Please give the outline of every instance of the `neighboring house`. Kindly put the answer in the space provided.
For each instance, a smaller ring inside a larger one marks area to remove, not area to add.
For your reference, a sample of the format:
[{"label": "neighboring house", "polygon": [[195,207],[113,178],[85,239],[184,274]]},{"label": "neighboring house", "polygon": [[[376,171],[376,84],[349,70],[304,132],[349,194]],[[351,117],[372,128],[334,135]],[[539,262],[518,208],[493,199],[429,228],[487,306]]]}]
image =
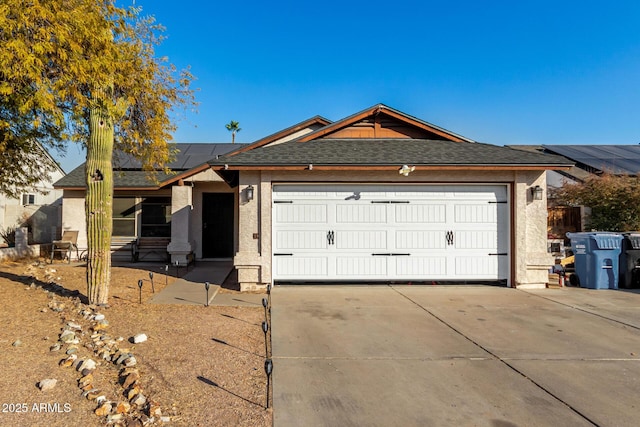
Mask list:
[{"label": "neighboring house", "polygon": [[[114,229],[144,235],[146,226],[166,225],[145,222],[146,201],[153,198],[171,214],[170,239],[168,249],[173,261],[184,263],[192,251],[198,259],[233,259],[241,289],[246,290],[280,282],[488,282],[515,286],[544,287],[548,279],[548,270],[554,260],[546,252],[546,200],[535,200],[532,189],[546,186],[545,170],[567,169],[573,164],[561,157],[532,153],[477,142],[383,105],[377,105],[333,123],[318,116],[245,146],[205,144],[177,145],[183,156],[194,150],[229,149],[219,156],[213,151],[199,153],[196,161],[170,165],[178,173],[160,177],[160,184],[149,184],[140,170],[124,170],[120,178],[116,177]],[[82,171],[75,170],[55,185],[64,189],[63,228],[81,228],[80,243],[86,245],[83,215],[84,189]]]},{"label": "neighboring house", "polygon": [[[637,175],[640,171],[640,145],[510,145],[511,148],[547,154],[562,156],[574,164],[571,168],[565,170],[547,171],[547,185],[549,189],[559,188],[566,183],[577,183],[582,182],[588,177],[594,174],[599,175],[605,172],[618,175]],[[563,240],[568,244],[567,232],[583,231],[583,224],[585,224],[585,217],[589,212],[588,208],[580,207],[556,206],[553,199],[548,199],[548,206],[549,215],[548,226],[549,238],[555,240]]]},{"label": "neighboring house", "polygon": [[[53,183],[62,178],[65,174],[62,168],[48,153],[43,147],[38,144],[39,151],[38,160],[51,166],[54,170],[48,176],[44,175],[42,180],[24,191],[19,198],[10,198],[0,194],[0,229],[19,226],[27,226],[29,230],[29,241],[35,243],[49,243],[60,235],[62,195],[62,190],[54,189]],[[0,245],[6,244],[0,237]]]}]

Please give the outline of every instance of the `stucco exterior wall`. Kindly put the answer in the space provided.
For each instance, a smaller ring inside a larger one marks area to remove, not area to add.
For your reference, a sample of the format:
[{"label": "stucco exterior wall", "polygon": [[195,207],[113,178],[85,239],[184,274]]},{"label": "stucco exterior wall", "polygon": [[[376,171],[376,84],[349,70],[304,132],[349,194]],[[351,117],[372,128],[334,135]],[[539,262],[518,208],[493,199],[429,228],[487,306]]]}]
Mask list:
[{"label": "stucco exterior wall", "polygon": [[85,212],[85,196],[84,191],[70,190],[64,190],[62,205],[62,231],[72,230],[77,230],[78,232],[77,245],[80,252],[87,249],[87,238]]},{"label": "stucco exterior wall", "polygon": [[[33,194],[35,199],[33,205],[23,205],[22,198],[9,198],[0,194],[0,229],[24,224],[27,218],[30,224],[30,241],[40,243],[49,243],[60,233],[62,190],[53,189],[52,183],[65,176],[62,171],[56,170],[50,174],[50,180],[43,181],[24,191],[25,194]],[[1,237],[0,243],[4,243]]]},{"label": "stucco exterior wall", "polygon": [[[417,171],[405,178],[394,171],[384,172],[375,171],[369,172],[310,171],[283,172],[252,171],[240,173],[239,190],[241,198],[239,205],[238,251],[234,259],[234,263],[238,271],[238,279],[243,290],[247,290],[265,286],[271,282],[271,232],[272,228],[271,215],[271,191],[273,183],[290,182],[352,182],[365,183],[369,182],[384,183],[495,183],[508,184],[511,189],[511,286],[534,287],[544,287],[548,279],[548,269],[553,263],[552,257],[547,253],[546,234],[547,213],[546,206],[546,195],[540,200],[533,200],[529,189],[537,184],[546,189],[546,176],[544,171],[527,171],[523,172],[511,171],[470,171],[466,172],[448,171],[425,172]],[[252,185],[255,189],[254,201],[241,200],[248,185]]]}]

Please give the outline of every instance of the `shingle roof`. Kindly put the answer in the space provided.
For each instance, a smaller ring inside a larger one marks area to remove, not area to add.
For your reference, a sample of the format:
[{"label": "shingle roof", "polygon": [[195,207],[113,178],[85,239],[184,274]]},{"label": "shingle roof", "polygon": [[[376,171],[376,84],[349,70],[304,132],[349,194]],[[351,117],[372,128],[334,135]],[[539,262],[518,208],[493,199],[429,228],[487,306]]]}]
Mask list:
[{"label": "shingle roof", "polygon": [[[211,143],[179,143],[174,145],[178,151],[176,155],[175,160],[167,165],[170,169],[175,171],[182,170],[187,170],[205,163],[209,160],[217,158],[215,156],[223,155],[241,148],[247,144]],[[132,156],[121,153],[114,153],[114,167],[125,170],[130,169],[141,169],[141,162]]]},{"label": "shingle roof", "polygon": [[[172,177],[173,175],[160,172],[156,175],[158,182],[151,181],[147,172],[139,170],[130,170],[124,171],[114,170],[113,178],[115,188],[124,188],[128,187],[135,188],[156,188],[162,182]],[[76,188],[85,187],[84,168],[84,163],[53,184],[57,188]]]},{"label": "shingle roof", "polygon": [[594,169],[597,171],[607,172],[615,174],[627,174],[631,175],[640,173],[640,145],[542,145],[547,152],[552,152],[561,155],[578,163]]},{"label": "shingle roof", "polygon": [[216,160],[209,161],[209,165],[254,166],[317,165],[400,165],[404,164],[419,165],[535,165],[568,166],[572,164],[563,157],[523,151],[488,144],[416,139],[319,139],[308,142],[299,142],[293,141],[271,146],[262,147],[229,157],[223,156]]},{"label": "shingle roof", "polygon": [[[246,144],[212,143],[182,143],[174,145],[178,151],[175,160],[166,166],[176,172],[187,171],[201,165],[205,165],[210,160],[243,147]],[[114,188],[155,188],[176,175],[157,172],[156,178],[158,182],[154,182],[145,171],[140,170],[140,162],[130,156],[119,153],[114,153]],[[85,188],[84,163],[53,184],[57,188]]]}]

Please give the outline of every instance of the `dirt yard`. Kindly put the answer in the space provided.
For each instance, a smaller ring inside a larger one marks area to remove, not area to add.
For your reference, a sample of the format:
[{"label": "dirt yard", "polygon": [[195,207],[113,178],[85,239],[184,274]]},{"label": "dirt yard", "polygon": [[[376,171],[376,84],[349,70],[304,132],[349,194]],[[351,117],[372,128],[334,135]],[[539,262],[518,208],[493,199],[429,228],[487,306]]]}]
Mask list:
[{"label": "dirt yard", "polygon": [[[240,308],[179,305],[158,305],[147,303],[152,295],[148,272],[154,269],[155,292],[165,287],[165,277],[157,266],[145,270],[113,267],[108,307],[91,307],[86,304],[85,267],[57,262],[52,265],[37,260],[0,263],[0,346],[3,373],[0,377],[0,426],[94,426],[107,425],[228,426],[272,426],[272,412],[265,408],[266,391],[264,335],[261,328],[265,313],[262,308]],[[73,329],[78,342],[61,343],[59,351],[54,349],[64,329]],[[89,358],[97,362],[95,370],[78,371],[77,362]],[[56,379],[57,383],[51,390],[41,391],[37,384],[43,379]],[[132,355],[137,363],[131,368],[123,367],[131,361],[108,360],[101,356],[123,359]],[[132,343],[135,334],[147,334],[148,341],[136,344]],[[77,355],[76,361],[68,368],[59,365],[73,354]],[[143,303],[139,304],[138,279],[145,279],[142,294]],[[109,404],[112,409],[101,416],[95,414],[95,410]],[[81,379],[88,394],[86,398],[78,384]],[[104,315],[106,321],[96,321]],[[137,404],[129,404],[137,397]]]}]

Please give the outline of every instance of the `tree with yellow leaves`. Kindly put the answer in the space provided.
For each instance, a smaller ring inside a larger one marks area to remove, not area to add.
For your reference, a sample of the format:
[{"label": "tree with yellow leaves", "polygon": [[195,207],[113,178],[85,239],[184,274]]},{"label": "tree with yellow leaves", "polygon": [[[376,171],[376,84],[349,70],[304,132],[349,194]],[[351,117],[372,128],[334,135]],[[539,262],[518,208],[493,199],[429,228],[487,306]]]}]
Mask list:
[{"label": "tree with yellow leaves", "polygon": [[[154,49],[162,40],[162,27],[156,24],[152,17],[142,17],[140,8],[120,8],[111,0],[4,0],[0,5],[0,154],[19,156],[27,154],[35,139],[46,147],[62,148],[68,140],[86,145],[86,214],[88,243],[87,294],[90,303],[107,304],[110,278],[110,249],[113,189],[112,160],[114,148],[139,158],[146,171],[163,170],[173,154],[170,143],[175,126],[169,116],[175,106],[194,106],[193,92],[190,88],[192,77],[188,71],[178,72],[166,59],[156,58]],[[3,171],[0,183],[5,179]]]}]

